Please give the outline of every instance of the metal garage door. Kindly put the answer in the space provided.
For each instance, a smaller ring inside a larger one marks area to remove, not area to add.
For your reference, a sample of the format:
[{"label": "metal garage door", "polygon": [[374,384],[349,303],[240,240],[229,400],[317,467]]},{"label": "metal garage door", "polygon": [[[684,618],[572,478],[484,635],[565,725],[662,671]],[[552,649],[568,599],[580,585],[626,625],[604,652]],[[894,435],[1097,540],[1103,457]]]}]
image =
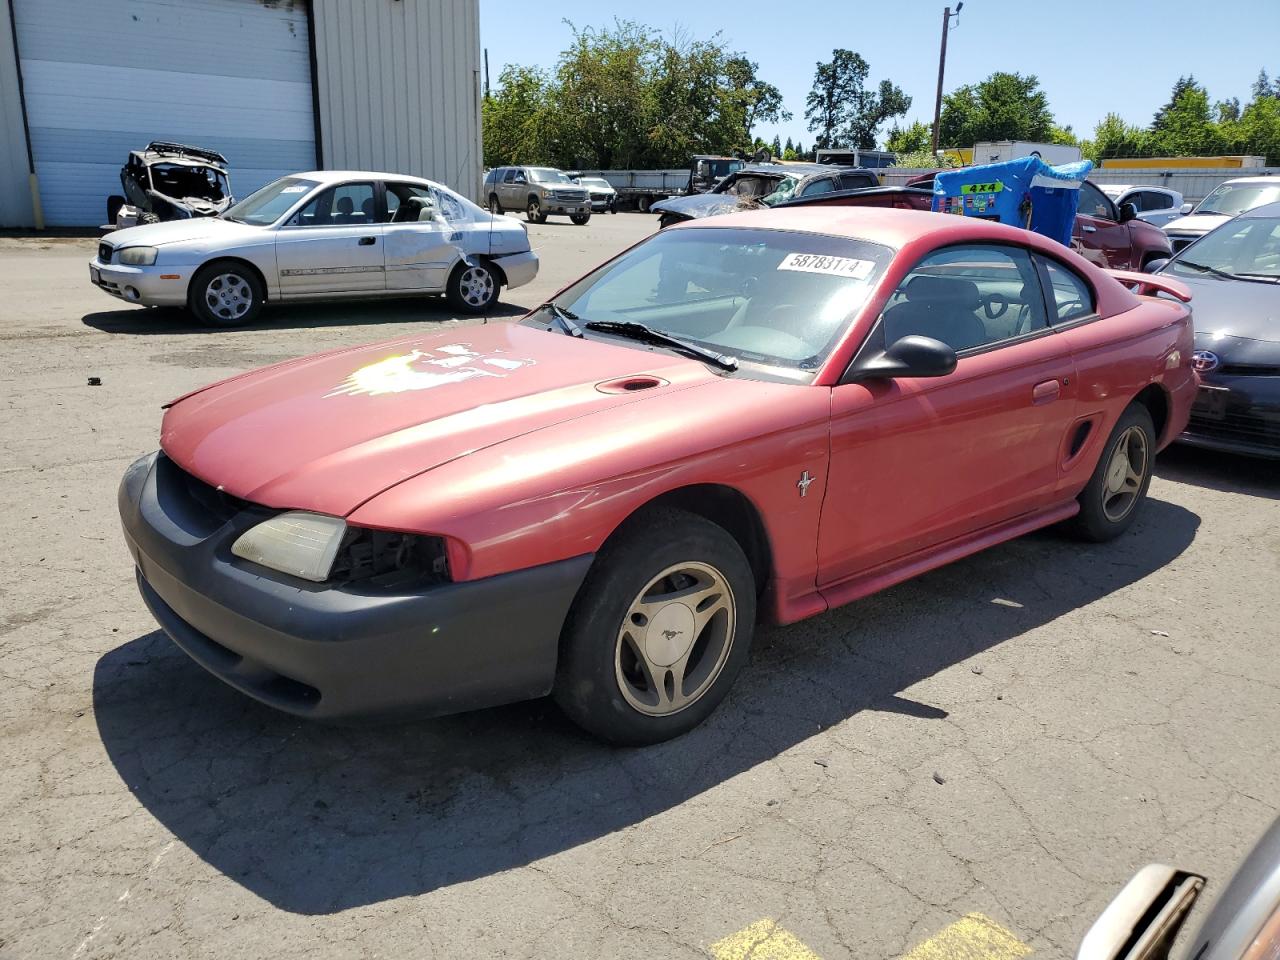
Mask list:
[{"label": "metal garage door", "polygon": [[14,0],[15,23],[31,140],[46,222],[51,225],[96,225],[105,221],[107,195],[120,193],[119,171],[131,149],[140,149],[155,138],[214,148],[228,158],[233,192],[240,198],[279,175],[316,167],[313,106],[306,2],[298,0]]}]

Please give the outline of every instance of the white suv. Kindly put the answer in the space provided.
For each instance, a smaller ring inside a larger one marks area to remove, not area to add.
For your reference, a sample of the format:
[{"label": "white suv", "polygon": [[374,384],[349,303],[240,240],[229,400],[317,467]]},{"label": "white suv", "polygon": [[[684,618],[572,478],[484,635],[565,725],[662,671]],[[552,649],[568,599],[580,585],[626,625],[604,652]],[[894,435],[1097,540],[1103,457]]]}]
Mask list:
[{"label": "white suv", "polygon": [[1169,222],[1182,216],[1183,195],[1177,191],[1163,187],[1121,184],[1100,184],[1096,184],[1115,204],[1118,211],[1125,203],[1131,203],[1137,208],[1137,218],[1161,227]]},{"label": "white suv", "polygon": [[1217,227],[1241,213],[1266,203],[1280,200],[1280,177],[1248,177],[1228,180],[1214,190],[1184,216],[1165,225],[1164,229],[1176,253]]}]

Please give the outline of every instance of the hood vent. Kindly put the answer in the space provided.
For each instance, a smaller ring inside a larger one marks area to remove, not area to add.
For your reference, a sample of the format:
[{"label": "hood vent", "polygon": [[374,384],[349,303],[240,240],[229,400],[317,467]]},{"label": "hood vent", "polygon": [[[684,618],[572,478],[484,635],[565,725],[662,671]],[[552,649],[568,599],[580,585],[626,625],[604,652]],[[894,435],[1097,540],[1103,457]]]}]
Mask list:
[{"label": "hood vent", "polygon": [[634,375],[598,383],[595,388],[602,393],[613,394],[622,394],[643,391],[666,385],[667,381],[651,375]]}]

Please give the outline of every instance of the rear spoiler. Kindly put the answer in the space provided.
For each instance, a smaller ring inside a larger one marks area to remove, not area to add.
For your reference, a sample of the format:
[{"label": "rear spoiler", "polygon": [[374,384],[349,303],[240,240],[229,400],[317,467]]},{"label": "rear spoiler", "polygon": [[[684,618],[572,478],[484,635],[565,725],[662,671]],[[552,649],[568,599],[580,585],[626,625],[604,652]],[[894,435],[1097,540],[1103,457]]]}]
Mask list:
[{"label": "rear spoiler", "polygon": [[1161,292],[1166,293],[1185,303],[1191,301],[1192,293],[1189,287],[1180,281],[1163,276],[1137,272],[1107,269],[1105,272],[1141,296],[1154,296]]},{"label": "rear spoiler", "polygon": [[194,157],[207,160],[225,166],[229,163],[222,154],[210,149],[166,141],[153,141],[148,144],[146,151],[173,155]]}]

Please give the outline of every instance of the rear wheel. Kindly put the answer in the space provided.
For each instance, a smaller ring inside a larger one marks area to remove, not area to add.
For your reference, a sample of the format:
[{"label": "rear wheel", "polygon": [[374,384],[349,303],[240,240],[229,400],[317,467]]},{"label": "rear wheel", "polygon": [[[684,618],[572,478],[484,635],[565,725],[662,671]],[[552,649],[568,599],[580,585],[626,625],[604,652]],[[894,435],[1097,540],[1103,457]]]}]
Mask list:
[{"label": "rear wheel", "polygon": [[265,301],[265,290],[255,272],[238,263],[222,261],[209,264],[200,269],[192,279],[188,301],[189,308],[204,324],[217,327],[233,327],[253,322]]},{"label": "rear wheel", "polygon": [[569,717],[588,731],[613,743],[636,745],[656,743],[688,732],[713,712],[748,659],[755,618],[755,579],[742,549],[722,527],[693,514],[666,509],[645,511],[630,520],[599,553],[566,621],[553,696]]},{"label": "rear wheel", "polygon": [[1080,511],[1070,523],[1071,530],[1083,539],[1097,542],[1103,542],[1117,537],[1131,526],[1147,493],[1152,474],[1157,440],[1152,420],[1146,407],[1139,403],[1133,403],[1124,411],[1107,441],[1094,472],[1085,488],[1079,496]]},{"label": "rear wheel", "polygon": [[472,264],[462,263],[454,271],[449,280],[446,291],[449,302],[458,310],[469,313],[482,313],[488,310],[498,299],[500,287],[499,281],[492,268],[481,261]]},{"label": "rear wheel", "polygon": [[637,202],[637,206],[640,212],[644,213],[649,211],[650,203],[650,199],[645,196],[641,196]]},{"label": "rear wheel", "polygon": [[573,214],[570,217],[571,221],[576,225],[584,225],[588,223],[592,215],[589,213]]},{"label": "rear wheel", "polygon": [[501,215],[504,211],[496,193],[491,193],[488,202],[488,208],[490,212],[495,215]]}]

